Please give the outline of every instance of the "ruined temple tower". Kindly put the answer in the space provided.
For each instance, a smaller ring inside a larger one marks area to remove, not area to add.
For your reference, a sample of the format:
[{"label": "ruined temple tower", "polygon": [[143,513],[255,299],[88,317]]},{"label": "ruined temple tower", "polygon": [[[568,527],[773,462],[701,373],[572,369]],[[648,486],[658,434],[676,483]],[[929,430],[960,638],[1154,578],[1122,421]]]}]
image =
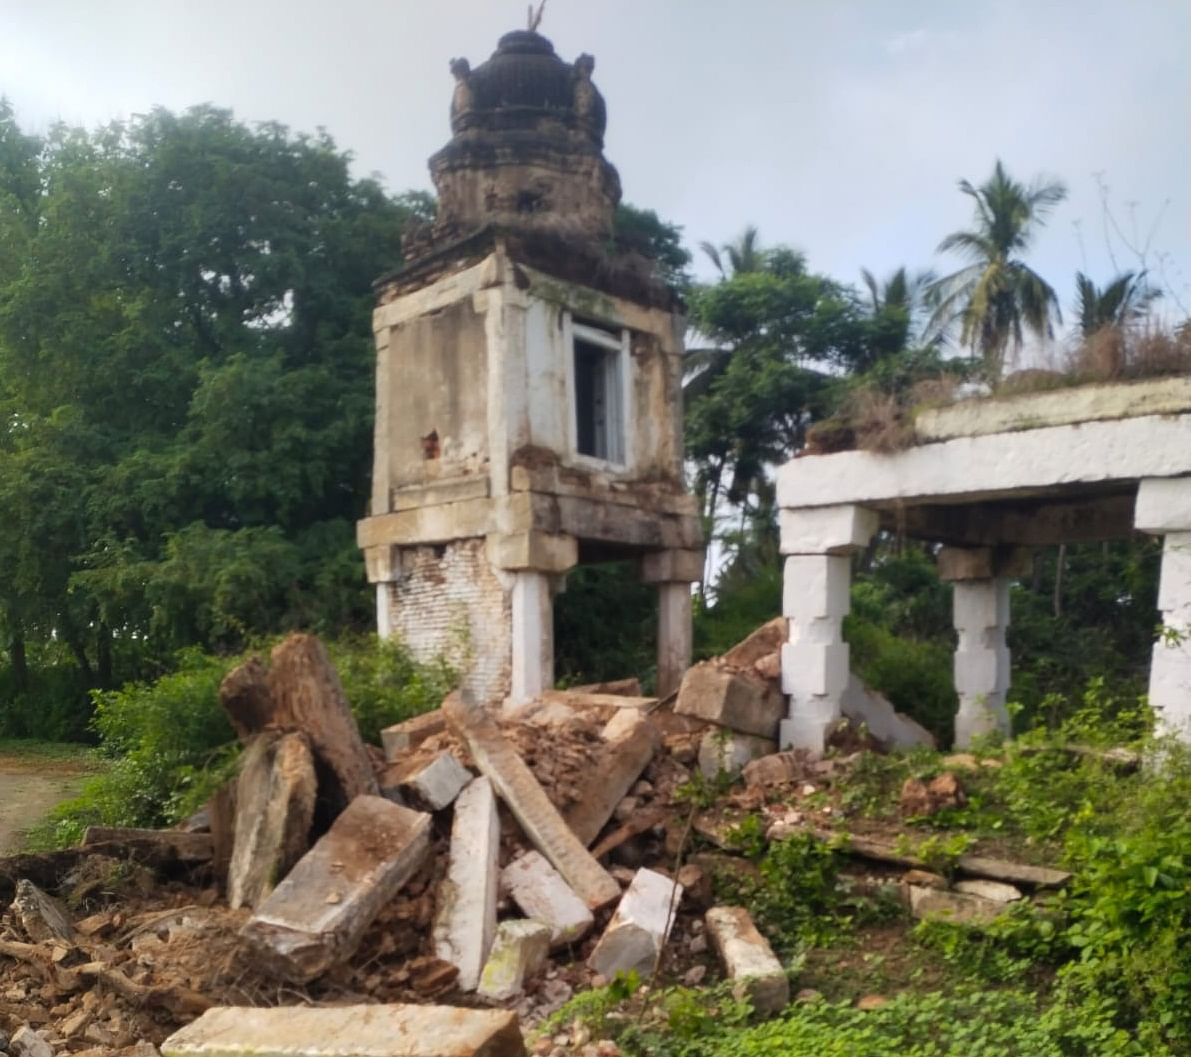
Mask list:
[{"label": "ruined temple tower", "polygon": [[682,478],[681,392],[683,323],[680,303],[645,258],[613,240],[613,216],[621,194],[617,171],[603,158],[604,100],[591,81],[592,57],[564,63],[548,40],[533,31],[505,34],[491,58],[473,70],[464,59],[452,61],[451,141],[429,160],[439,202],[435,223],[406,240],[404,268],[379,280],[374,324],[377,352],[377,406],[371,510],[357,530],[377,596],[379,632],[401,637],[417,657],[465,649],[465,684],[482,703],[520,702],[553,685],[553,599],[576,564],[632,557],[659,592],[658,693],[675,689],[690,657],[691,582],[699,578],[703,557],[699,520]]}]

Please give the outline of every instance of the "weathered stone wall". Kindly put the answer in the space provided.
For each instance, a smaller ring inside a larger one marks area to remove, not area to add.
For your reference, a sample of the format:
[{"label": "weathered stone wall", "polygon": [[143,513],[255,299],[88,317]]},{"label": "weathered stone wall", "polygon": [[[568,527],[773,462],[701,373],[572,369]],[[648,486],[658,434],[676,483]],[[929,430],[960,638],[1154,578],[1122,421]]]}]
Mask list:
[{"label": "weathered stone wall", "polygon": [[462,685],[482,704],[497,704],[508,694],[510,679],[511,597],[487,559],[484,539],[466,539],[440,546],[403,549],[393,571],[397,579],[387,583],[387,626],[380,631],[401,638],[416,659],[427,662],[446,651],[452,662],[460,664],[465,674]]}]

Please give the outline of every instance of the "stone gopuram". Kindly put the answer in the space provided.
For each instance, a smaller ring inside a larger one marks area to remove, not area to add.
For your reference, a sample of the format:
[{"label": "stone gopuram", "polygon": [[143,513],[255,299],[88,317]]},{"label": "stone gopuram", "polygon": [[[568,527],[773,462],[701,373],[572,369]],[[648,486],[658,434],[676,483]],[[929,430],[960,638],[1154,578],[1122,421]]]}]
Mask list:
[{"label": "stone gopuram", "polygon": [[839,721],[850,678],[848,646],[841,631],[848,610],[852,554],[866,547],[879,528],[938,543],[939,575],[954,583],[956,745],[963,747],[980,734],[1010,731],[1005,699],[1011,683],[1010,651],[1005,638],[1010,624],[1011,583],[1028,569],[1031,548],[1070,542],[1108,540],[1140,532],[1164,537],[1158,604],[1162,629],[1153,648],[1148,698],[1165,730],[1191,741],[1191,378],[1181,377],[1123,384],[1101,385],[961,403],[918,414],[913,445],[892,454],[852,451],[797,457],[778,470],[781,548],[785,556],[783,610],[788,620],[788,640],[782,652],[782,682],[789,701],[788,718],[781,723],[782,745],[822,751],[830,729]]},{"label": "stone gopuram", "polygon": [[379,281],[374,323],[377,353],[377,394],[373,482],[369,514],[357,526],[370,580],[376,586],[378,632],[400,637],[417,657],[465,653],[464,687],[481,703],[524,702],[553,685],[553,599],[577,564],[633,558],[643,579],[659,586],[658,693],[675,690],[690,659],[691,582],[700,578],[704,553],[696,507],[683,484],[681,398],[683,320],[680,301],[643,256],[616,245],[612,225],[621,190],[616,170],[602,155],[606,105],[591,79],[594,61],[586,54],[567,64],[536,31],[507,33],[490,59],[473,70],[465,59],[452,61],[451,140],[429,160],[439,204],[435,222],[405,240],[405,266]]}]

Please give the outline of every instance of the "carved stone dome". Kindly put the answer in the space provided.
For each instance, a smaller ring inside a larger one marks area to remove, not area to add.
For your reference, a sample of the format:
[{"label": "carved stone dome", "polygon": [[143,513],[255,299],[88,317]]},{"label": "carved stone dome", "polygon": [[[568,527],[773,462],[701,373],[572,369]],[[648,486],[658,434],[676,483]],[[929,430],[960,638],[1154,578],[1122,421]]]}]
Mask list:
[{"label": "carved stone dome", "polygon": [[606,121],[605,100],[589,79],[595,62],[590,56],[582,55],[571,65],[557,55],[551,42],[534,31],[516,31],[504,34],[491,58],[472,71],[463,59],[451,64],[459,85],[452,107],[452,130],[456,133],[477,129],[493,131],[534,129],[546,122],[559,122],[571,129],[586,132],[596,147],[602,147]]}]

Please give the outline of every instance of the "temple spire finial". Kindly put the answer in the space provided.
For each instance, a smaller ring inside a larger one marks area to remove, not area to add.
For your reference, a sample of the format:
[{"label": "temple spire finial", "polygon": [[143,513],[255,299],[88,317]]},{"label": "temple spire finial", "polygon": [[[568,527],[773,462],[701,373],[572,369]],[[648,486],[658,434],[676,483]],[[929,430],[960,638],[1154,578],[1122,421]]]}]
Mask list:
[{"label": "temple spire finial", "polygon": [[531,2],[528,8],[528,15],[527,28],[529,32],[536,33],[541,23],[547,0],[540,0],[536,12]]}]

